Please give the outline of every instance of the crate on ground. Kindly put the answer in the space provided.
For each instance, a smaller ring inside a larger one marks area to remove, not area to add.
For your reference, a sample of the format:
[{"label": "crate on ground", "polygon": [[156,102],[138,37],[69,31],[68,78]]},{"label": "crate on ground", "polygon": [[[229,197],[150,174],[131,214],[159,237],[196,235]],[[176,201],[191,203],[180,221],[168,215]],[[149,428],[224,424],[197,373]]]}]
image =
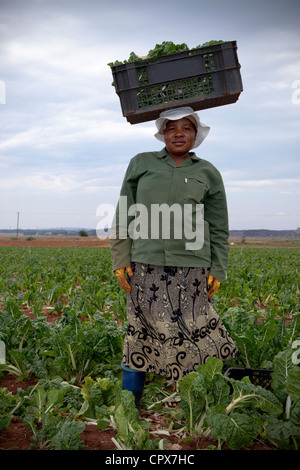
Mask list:
[{"label": "crate on ground", "polygon": [[132,124],[155,120],[162,111],[181,106],[190,106],[196,111],[208,108],[220,106],[236,102],[243,89],[237,53],[237,46],[236,41],[232,41],[164,56],[155,57],[111,67],[115,89],[119,97],[123,116]]},{"label": "crate on ground", "polygon": [[260,386],[268,390],[271,390],[272,374],[273,370],[267,369],[240,368],[236,367],[230,367],[225,373],[224,375],[229,378],[232,378],[236,380],[240,380],[245,377],[249,377],[251,383],[257,386]]}]

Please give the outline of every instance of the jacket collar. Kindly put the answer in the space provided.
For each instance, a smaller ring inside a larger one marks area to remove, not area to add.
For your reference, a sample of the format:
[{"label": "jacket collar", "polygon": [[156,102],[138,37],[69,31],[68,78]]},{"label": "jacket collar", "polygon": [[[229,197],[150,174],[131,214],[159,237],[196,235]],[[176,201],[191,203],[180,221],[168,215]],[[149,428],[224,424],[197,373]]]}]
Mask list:
[{"label": "jacket collar", "polygon": [[[164,147],[161,151],[157,152],[157,157],[159,158],[163,158],[168,156],[168,153],[166,147]],[[193,152],[189,152],[191,157],[190,158],[194,161],[198,161],[201,159]]]}]

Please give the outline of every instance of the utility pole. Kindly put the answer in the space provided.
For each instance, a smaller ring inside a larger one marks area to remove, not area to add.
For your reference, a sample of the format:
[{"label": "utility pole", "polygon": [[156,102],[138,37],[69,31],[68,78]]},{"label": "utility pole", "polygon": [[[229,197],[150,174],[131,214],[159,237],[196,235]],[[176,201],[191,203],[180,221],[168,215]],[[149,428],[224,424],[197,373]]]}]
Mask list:
[{"label": "utility pole", "polygon": [[16,237],[18,238],[19,223],[19,212],[17,212],[17,230]]}]

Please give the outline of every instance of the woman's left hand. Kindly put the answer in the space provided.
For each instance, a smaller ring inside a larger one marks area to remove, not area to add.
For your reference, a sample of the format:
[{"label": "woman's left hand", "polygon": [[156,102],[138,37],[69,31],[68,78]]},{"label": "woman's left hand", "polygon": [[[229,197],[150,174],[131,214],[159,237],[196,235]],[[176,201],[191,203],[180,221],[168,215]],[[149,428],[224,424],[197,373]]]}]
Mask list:
[{"label": "woman's left hand", "polygon": [[220,281],[219,281],[214,277],[211,275],[209,275],[208,278],[207,282],[208,292],[208,298],[211,298],[217,291],[220,285]]},{"label": "woman's left hand", "polygon": [[131,266],[129,266],[125,268],[120,268],[115,270],[115,274],[122,289],[126,292],[131,292],[131,287],[127,281],[126,276],[127,273],[131,278],[133,276],[133,272]]}]

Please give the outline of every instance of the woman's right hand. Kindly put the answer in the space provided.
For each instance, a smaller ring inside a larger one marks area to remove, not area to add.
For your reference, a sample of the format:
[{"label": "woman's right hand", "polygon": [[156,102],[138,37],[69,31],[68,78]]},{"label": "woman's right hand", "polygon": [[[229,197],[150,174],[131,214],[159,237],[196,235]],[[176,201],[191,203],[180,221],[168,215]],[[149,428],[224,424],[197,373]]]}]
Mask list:
[{"label": "woman's right hand", "polygon": [[126,292],[129,293],[131,290],[131,288],[126,278],[126,273],[131,277],[133,276],[133,272],[131,266],[128,266],[128,267],[116,269],[115,272],[115,274],[117,278],[121,288]]},{"label": "woman's right hand", "polygon": [[208,298],[210,299],[217,291],[220,285],[220,281],[219,281],[214,277],[211,275],[209,275],[208,278],[207,282],[208,292]]}]

